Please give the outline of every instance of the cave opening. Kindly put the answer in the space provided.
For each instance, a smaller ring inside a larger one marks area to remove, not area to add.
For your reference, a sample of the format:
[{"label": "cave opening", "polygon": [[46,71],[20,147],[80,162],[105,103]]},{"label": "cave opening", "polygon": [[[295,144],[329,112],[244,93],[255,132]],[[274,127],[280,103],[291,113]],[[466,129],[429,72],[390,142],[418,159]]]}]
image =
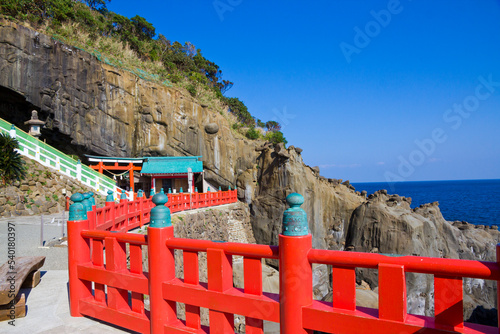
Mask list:
[{"label": "cave opening", "polygon": [[73,156],[73,158],[82,160],[82,162],[87,162],[86,154],[96,154],[82,145],[75,145],[70,136],[62,133],[59,130],[53,123],[51,115],[48,111],[44,111],[39,107],[26,100],[25,96],[4,86],[0,86],[0,118],[13,124],[25,132],[29,132],[29,126],[23,123],[27,121],[31,118],[31,112],[34,110],[38,111],[39,119],[47,122],[41,131],[42,135],[39,139],[54,147],[65,154]]},{"label": "cave opening", "polygon": [[35,106],[31,103],[27,101],[25,97],[21,94],[15,91],[5,87],[0,86],[0,118],[1,118],[13,124],[27,133],[29,130],[29,126],[24,124],[24,122],[30,119],[32,110],[40,111],[40,109]]}]

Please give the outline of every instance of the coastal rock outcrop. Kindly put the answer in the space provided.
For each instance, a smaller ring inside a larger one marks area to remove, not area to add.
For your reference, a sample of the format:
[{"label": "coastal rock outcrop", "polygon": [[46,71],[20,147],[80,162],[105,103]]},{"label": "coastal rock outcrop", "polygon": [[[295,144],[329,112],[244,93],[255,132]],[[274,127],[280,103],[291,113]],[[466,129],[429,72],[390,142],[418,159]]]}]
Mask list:
[{"label": "coastal rock outcrop", "polygon": [[[379,191],[369,196],[367,201],[353,211],[346,237],[346,249],[355,251],[402,255],[414,255],[418,256],[493,261],[496,257],[495,248],[500,236],[499,230],[478,228],[470,224],[455,224],[444,219],[441,213],[437,202],[423,205],[414,209],[410,208],[411,199],[406,198],[395,195],[388,195],[386,191]],[[433,277],[429,275],[408,273],[407,285],[408,289],[408,312],[418,314],[433,315],[434,308],[433,297]],[[478,305],[483,305],[487,310],[495,307],[495,286],[494,282],[476,279],[464,278],[464,311],[465,319],[469,318],[474,308]],[[378,285],[376,270],[358,269],[358,280],[366,280],[373,289]],[[466,225],[472,228],[459,228]]]},{"label": "coastal rock outcrop", "polygon": [[327,249],[343,249],[345,234],[352,212],[366,200],[344,185],[332,183],[324,178],[320,178],[317,171],[307,167],[303,162],[301,155],[291,147],[286,150],[282,144],[262,148],[256,162],[256,166],[244,172],[238,180],[238,186],[242,191],[243,199],[250,203],[252,223],[255,237],[258,243],[277,245],[282,222],[283,213],[286,208],[285,197],[294,191],[304,195],[305,201],[302,207],[308,214],[309,228],[313,236],[313,247]]}]

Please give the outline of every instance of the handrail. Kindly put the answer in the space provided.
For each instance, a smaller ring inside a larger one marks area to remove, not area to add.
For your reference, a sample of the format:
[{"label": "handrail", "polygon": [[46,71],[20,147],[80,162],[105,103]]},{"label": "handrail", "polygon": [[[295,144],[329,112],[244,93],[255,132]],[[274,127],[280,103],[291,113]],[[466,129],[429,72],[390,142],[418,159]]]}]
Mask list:
[{"label": "handrail", "polygon": [[56,170],[87,185],[102,194],[106,194],[108,190],[115,192],[117,188],[115,181],[107,176],[96,171],[49,145],[30,135],[7,121],[0,119],[0,131],[6,132],[12,137],[17,139],[19,143],[19,147],[18,152],[23,155],[37,161],[45,166]]},{"label": "handrail", "polygon": [[[496,246],[497,262],[449,259],[409,256],[394,257],[381,254],[313,249],[304,212],[296,207],[302,203],[295,197],[287,200],[292,207],[285,212],[278,246],[261,245],[176,238],[167,211],[162,206],[167,199],[162,195],[155,198],[156,208],[151,199],[139,198],[133,203],[123,199],[120,203],[108,202],[102,210],[94,208],[79,220],[79,203],[71,205],[68,226],[70,311],[72,316],[88,316],[143,333],[207,333],[201,323],[201,308],[209,309],[210,331],[217,333],[234,333],[234,314],[244,315],[247,333],[263,333],[263,321],[279,322],[281,334],[302,334],[314,331],[330,333],[413,333],[417,332],[448,333],[498,333],[499,328],[463,322],[463,277],[469,277],[500,281],[500,244]],[[429,274],[434,275],[434,317],[407,314],[406,272]],[[356,306],[356,268],[372,268],[378,271],[378,310]],[[315,264],[332,265],[331,274],[332,302],[313,300],[313,268]],[[262,259],[279,260],[279,294],[263,293]],[[235,288],[233,282],[233,256],[242,256],[244,289]],[[199,196],[209,200],[200,204],[207,205],[223,203],[225,198],[235,198],[236,190]],[[169,195],[171,208],[184,209],[186,194]],[[200,282],[200,253],[206,254],[207,272],[207,283]],[[146,235],[123,232],[152,220]],[[177,313],[177,302],[185,305],[185,321],[179,321]],[[143,258],[144,245],[148,251],[148,272],[144,271]],[[146,312],[144,295],[149,295],[150,313]],[[182,265],[182,278],[177,274]]]},{"label": "handrail", "polygon": [[141,245],[147,245],[147,235],[140,234],[134,233],[119,233],[121,232],[116,233],[108,231],[86,230],[81,232],[82,237],[95,239],[99,240],[103,240],[106,238],[114,238],[118,241],[132,244]]},{"label": "handrail", "polygon": [[209,249],[216,249],[223,250],[226,254],[231,255],[261,258],[278,259],[279,255],[279,246],[274,246],[264,245],[246,244],[230,242],[217,242],[206,240],[187,239],[179,238],[174,238],[166,240],[166,247],[174,249],[180,249],[188,251],[205,252]]},{"label": "handrail", "polygon": [[360,267],[377,269],[380,263],[404,266],[405,272],[413,272],[427,274],[436,274],[449,277],[465,277],[486,279],[493,280],[500,280],[500,267],[497,263],[493,262],[439,258],[412,256],[393,257],[374,253],[366,253],[358,252],[311,249],[308,254],[308,262],[330,265],[338,267],[353,268]]}]

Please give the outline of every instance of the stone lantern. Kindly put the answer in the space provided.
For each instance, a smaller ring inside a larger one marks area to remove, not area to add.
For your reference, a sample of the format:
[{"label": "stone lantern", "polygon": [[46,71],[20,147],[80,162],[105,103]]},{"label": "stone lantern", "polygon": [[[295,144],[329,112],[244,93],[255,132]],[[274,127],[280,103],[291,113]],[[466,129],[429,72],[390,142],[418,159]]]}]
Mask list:
[{"label": "stone lantern", "polygon": [[29,133],[32,136],[38,138],[41,134],[41,127],[46,123],[38,119],[38,114],[36,110],[32,110],[32,115],[30,120],[25,122],[24,124],[28,124],[30,126]]}]

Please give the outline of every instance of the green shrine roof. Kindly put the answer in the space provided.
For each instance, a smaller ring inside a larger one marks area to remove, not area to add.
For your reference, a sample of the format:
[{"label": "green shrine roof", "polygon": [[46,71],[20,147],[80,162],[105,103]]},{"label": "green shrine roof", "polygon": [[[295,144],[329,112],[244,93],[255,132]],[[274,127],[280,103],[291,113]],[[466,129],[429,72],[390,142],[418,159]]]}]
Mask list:
[{"label": "green shrine roof", "polygon": [[198,160],[202,156],[190,156],[188,157],[145,157],[142,167],[141,173],[146,174],[183,174],[188,173],[188,168],[191,168],[193,173],[199,173],[203,171],[203,162]]}]

